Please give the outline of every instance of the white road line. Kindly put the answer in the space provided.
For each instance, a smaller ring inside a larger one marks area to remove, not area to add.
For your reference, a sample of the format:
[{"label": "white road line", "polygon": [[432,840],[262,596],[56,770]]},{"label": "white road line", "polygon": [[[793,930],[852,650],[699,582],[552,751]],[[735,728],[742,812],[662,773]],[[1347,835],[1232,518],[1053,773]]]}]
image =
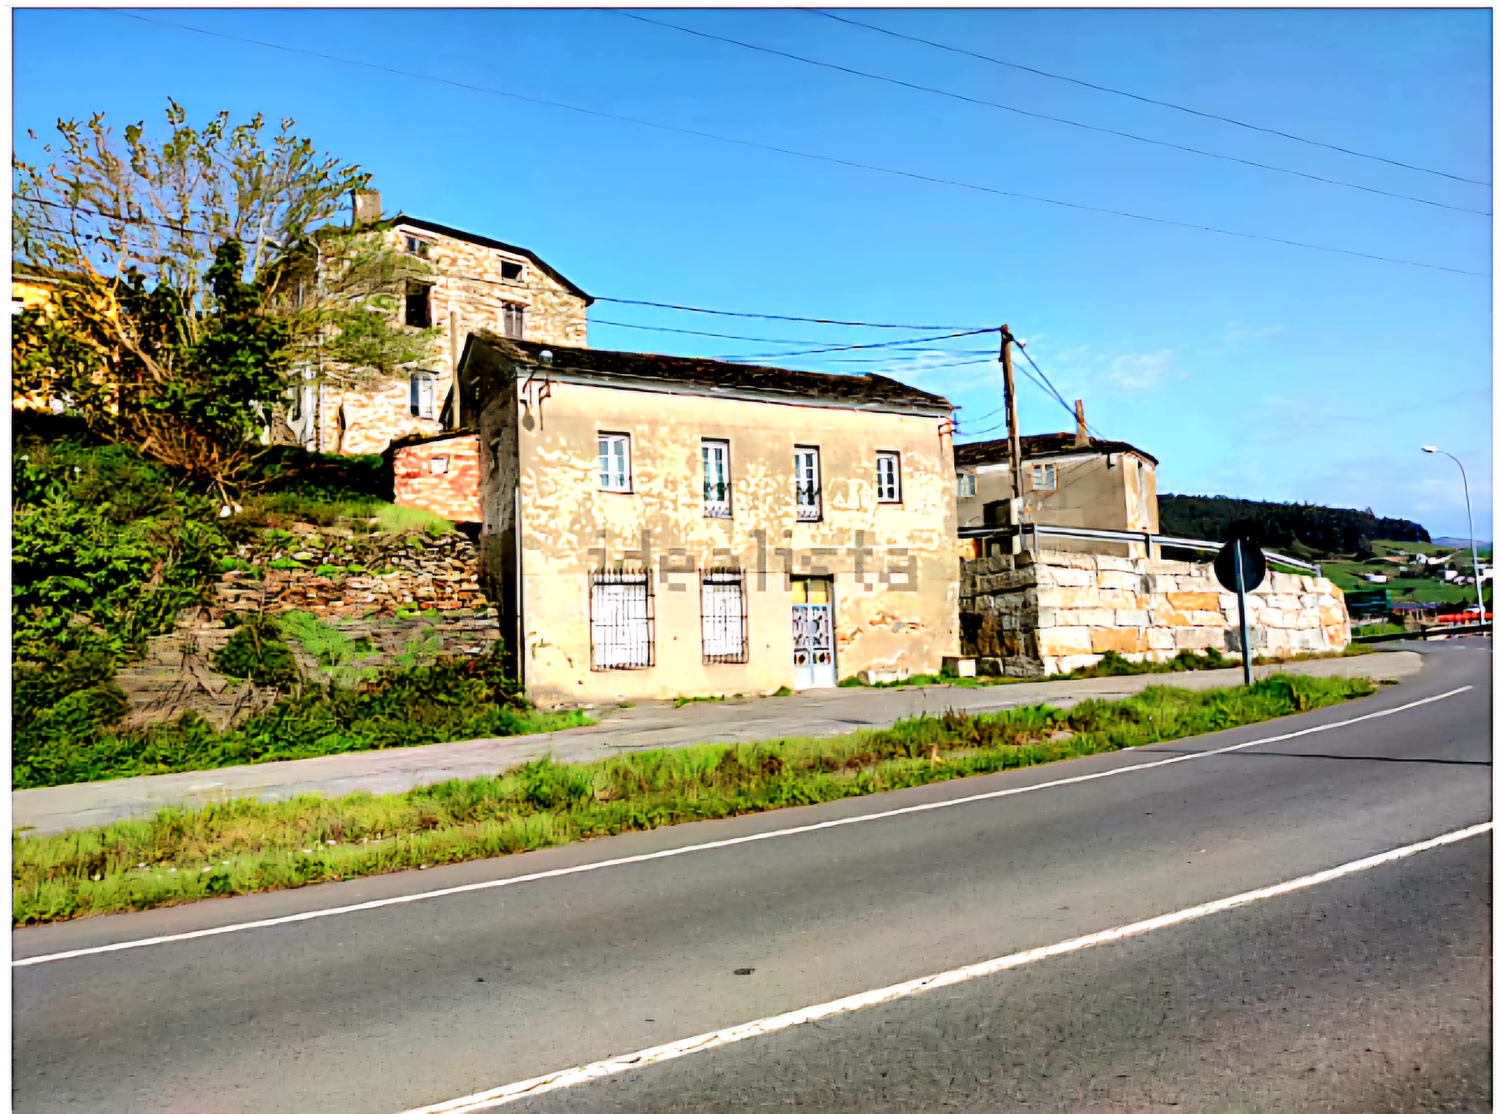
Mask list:
[{"label": "white road line", "polygon": [[1433,696],[1357,717],[1202,752],[1197,752],[1034,784],[771,831],[517,876],[229,925],[39,955],[11,961],[12,969],[63,960],[185,941],[336,916],[467,893],[483,891],[729,847],[959,806],[1162,767],[1318,733],[1391,715],[1467,692],[1474,686],[1467,685]]},{"label": "white road line", "polygon": [[1486,822],[1317,873],[1144,920],[819,1004],[491,1089],[444,1102],[406,1111],[402,1114],[468,1114],[653,1065],[808,1023],[994,974],[1054,957],[1142,934],[1314,886],[1448,844],[1491,832],[1494,822]]}]

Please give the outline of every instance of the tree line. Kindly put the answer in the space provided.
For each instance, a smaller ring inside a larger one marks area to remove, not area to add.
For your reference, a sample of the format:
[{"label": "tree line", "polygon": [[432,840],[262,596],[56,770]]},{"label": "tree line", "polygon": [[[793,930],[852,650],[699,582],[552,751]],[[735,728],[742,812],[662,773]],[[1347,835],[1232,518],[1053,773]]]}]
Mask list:
[{"label": "tree line", "polygon": [[1160,529],[1165,535],[1223,542],[1232,529],[1248,526],[1258,534],[1263,545],[1291,550],[1304,547],[1321,555],[1361,552],[1373,539],[1425,543],[1431,542],[1427,529],[1410,520],[1376,516],[1373,511],[1330,507],[1307,503],[1279,503],[1215,496],[1166,494],[1158,498]]}]

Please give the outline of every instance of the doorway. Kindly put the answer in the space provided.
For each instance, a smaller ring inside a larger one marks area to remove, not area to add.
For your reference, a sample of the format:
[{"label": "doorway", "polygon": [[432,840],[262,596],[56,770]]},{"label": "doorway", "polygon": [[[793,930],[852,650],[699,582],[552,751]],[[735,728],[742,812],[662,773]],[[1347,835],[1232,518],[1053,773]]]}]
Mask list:
[{"label": "doorway", "polygon": [[792,580],[794,687],[798,689],[836,687],[833,614],[832,609],[833,583],[831,578],[798,577]]}]

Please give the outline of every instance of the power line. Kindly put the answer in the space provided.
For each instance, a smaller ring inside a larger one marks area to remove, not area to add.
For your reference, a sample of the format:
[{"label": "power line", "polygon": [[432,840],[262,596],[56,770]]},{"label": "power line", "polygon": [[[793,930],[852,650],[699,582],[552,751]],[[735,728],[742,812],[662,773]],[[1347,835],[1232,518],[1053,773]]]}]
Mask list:
[{"label": "power line", "polygon": [[311,50],[292,47],[142,16],[132,12],[104,9],[110,14],[214,37],[365,68],[592,116],[836,165],[994,195],[1033,201],[1079,211],[1100,213],[1140,221],[1354,257],[1482,278],[1492,277],[1486,273],[1254,233],[1243,232],[1054,199],[870,164],[677,126],[461,82]]},{"label": "power line", "polygon": [[952,339],[960,337],[999,332],[999,327],[987,328],[936,336],[907,340],[834,346],[813,349],[797,352],[760,354],[734,357],[739,360],[748,360],[762,358],[785,358],[845,351],[894,348],[917,344],[924,344],[934,340]]},{"label": "power line", "polygon": [[779,320],[840,326],[906,330],[910,331],[977,330],[977,327],[953,325],[908,325],[883,323],[737,311],[730,311],[677,304],[633,299],[625,299],[597,296],[595,301],[666,309],[710,315],[769,320]]},{"label": "power line", "polygon": [[1250,123],[1233,118],[1043,70],[1037,68],[895,31],[826,11],[806,10],[811,14],[936,48],[1056,80],[1209,119],[1356,157],[1471,184],[1490,186],[1492,182],[1470,178],[1304,137],[1278,129]]},{"label": "power line", "polygon": [[1154,138],[1035,111],[858,69],[679,25],[621,10],[613,9],[620,16],[694,36],[735,46],[916,91],[937,95],[979,106],[988,107],[1032,118],[1175,150],[1392,198],[1406,200],[1430,206],[1488,217],[1490,212],[1364,185]]}]

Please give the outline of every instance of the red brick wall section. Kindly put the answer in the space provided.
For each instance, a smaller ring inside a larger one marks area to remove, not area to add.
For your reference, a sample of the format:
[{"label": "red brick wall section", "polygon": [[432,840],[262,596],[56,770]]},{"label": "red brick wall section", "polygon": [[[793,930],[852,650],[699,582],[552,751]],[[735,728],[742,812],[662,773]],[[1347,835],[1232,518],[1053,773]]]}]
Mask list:
[{"label": "red brick wall section", "polygon": [[479,498],[480,470],[478,437],[473,434],[404,447],[394,455],[394,501],[399,505],[420,507],[455,522],[482,522]]}]

